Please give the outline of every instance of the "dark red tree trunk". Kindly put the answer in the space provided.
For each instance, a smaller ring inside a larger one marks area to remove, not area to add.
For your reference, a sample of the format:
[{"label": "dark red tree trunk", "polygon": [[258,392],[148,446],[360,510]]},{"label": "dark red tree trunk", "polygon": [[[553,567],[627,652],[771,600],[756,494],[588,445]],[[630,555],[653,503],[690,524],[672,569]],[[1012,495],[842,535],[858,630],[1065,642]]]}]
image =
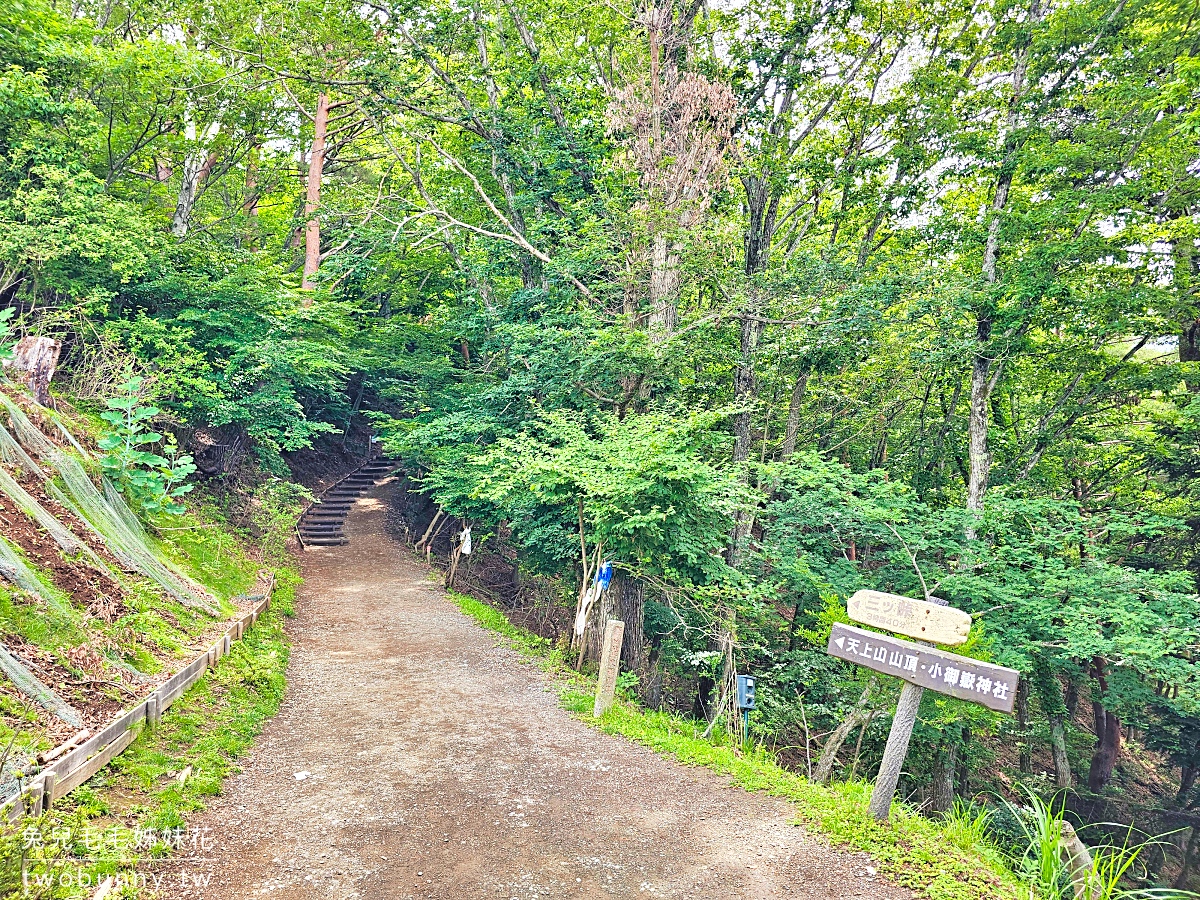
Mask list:
[{"label": "dark red tree trunk", "polygon": [[1105,664],[1103,660],[1097,659],[1094,663],[1094,672],[1096,680],[1097,695],[1093,700],[1093,711],[1097,741],[1089,769],[1088,786],[1093,793],[1099,793],[1109,784],[1121,749],[1122,733],[1121,723],[1117,716],[1103,705],[1103,695],[1107,690]]}]

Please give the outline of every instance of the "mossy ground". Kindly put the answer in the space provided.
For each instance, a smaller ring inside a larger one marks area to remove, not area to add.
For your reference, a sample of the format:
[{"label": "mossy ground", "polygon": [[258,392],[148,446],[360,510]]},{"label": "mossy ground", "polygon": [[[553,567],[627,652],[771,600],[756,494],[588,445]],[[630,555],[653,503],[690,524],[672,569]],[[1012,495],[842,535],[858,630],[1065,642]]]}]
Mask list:
[{"label": "mossy ground", "polygon": [[822,787],[783,767],[763,748],[742,749],[721,738],[704,739],[696,722],[666,713],[645,710],[627,698],[617,702],[602,718],[593,719],[594,680],[572,670],[563,652],[547,640],[513,625],[501,612],[471,597],[451,593],[452,601],[484,627],[503,636],[514,648],[554,675],[562,706],[583,721],[607,733],[642,744],[685,765],[701,766],[729,776],[732,783],[751,791],[762,791],[794,802],[798,822],[826,836],[835,845],[872,854],[890,880],[912,889],[916,896],[930,900],[1028,900],[1029,894],[999,855],[985,844],[962,846],[953,833],[902,804],[895,804],[890,824],[878,824],[867,811],[871,785],[860,781]]}]

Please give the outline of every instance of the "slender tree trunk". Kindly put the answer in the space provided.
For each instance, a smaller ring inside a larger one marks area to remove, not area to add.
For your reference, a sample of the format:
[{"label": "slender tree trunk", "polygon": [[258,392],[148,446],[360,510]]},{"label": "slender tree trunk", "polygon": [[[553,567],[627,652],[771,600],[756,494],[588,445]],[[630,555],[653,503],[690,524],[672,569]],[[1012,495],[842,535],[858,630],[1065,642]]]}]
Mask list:
[{"label": "slender tree trunk", "polygon": [[190,218],[201,187],[210,173],[217,159],[216,152],[207,152],[201,149],[192,152],[186,157],[182,172],[182,179],[170,230],[173,236],[181,238],[187,235],[190,225]]},{"label": "slender tree trunk", "polygon": [[648,326],[652,342],[660,342],[668,337],[675,331],[677,324],[677,308],[680,279],[679,268],[679,246],[669,240],[666,235],[658,234],[653,236],[650,283],[650,306]]},{"label": "slender tree trunk", "polygon": [[1177,801],[1183,803],[1196,785],[1197,775],[1200,770],[1195,764],[1186,764],[1181,767],[1180,786],[1177,793]]},{"label": "slender tree trunk", "polygon": [[801,409],[809,375],[807,371],[801,371],[797,376],[794,384],[789,403],[788,415],[785,427],[784,441],[781,447],[780,458],[786,460],[794,453],[800,422]]},{"label": "slender tree trunk", "polygon": [[1050,726],[1050,739],[1055,775],[1055,783],[1057,788],[1070,788],[1073,783],[1073,777],[1067,753],[1065,730],[1065,723],[1062,715],[1056,714],[1048,717]]},{"label": "slender tree trunk", "polygon": [[1019,771],[1023,774],[1032,774],[1032,750],[1030,742],[1029,701],[1030,692],[1028,678],[1024,677],[1019,680],[1016,695],[1016,711],[1021,744],[1019,759]]},{"label": "slender tree trunk", "polygon": [[816,767],[813,773],[813,779],[816,783],[827,784],[831,779],[839,751],[853,729],[860,726],[867,721],[870,715],[867,706],[875,682],[872,680],[860,697],[855,707],[842,721],[826,740]]},{"label": "slender tree trunk", "polygon": [[[1197,319],[1183,327],[1179,342],[1179,362],[1184,363],[1195,363],[1200,362],[1200,319]],[[1187,387],[1193,392],[1200,392],[1200,378],[1188,379]]]},{"label": "slender tree trunk", "polygon": [[[996,375],[992,370],[997,363],[993,357],[994,350],[991,344],[993,322],[990,313],[981,310],[976,314],[975,333],[975,347],[972,366],[970,408],[968,426],[968,477],[966,506],[972,516],[968,521],[966,536],[973,541],[977,535],[977,517],[983,510],[991,463],[988,439],[990,398]],[[1000,237],[1001,219],[1007,204],[1015,167],[1015,159],[1019,144],[1015,134],[1020,112],[1020,102],[1026,90],[1026,74],[1029,50],[1027,43],[1016,55],[1011,81],[1012,87],[1006,119],[1005,153],[997,179],[989,212],[982,267],[986,290],[990,293],[999,280]],[[1031,0],[1029,22],[1034,23],[1041,20],[1041,0]],[[986,297],[984,309],[989,308],[993,298]]]},{"label": "slender tree trunk", "polygon": [[251,150],[247,158],[245,177],[245,195],[242,206],[242,212],[245,217],[243,240],[243,246],[256,250],[258,242],[258,177],[259,149],[256,144]]},{"label": "slender tree trunk", "polygon": [[[302,289],[308,291],[314,288],[313,279],[320,266],[320,223],[318,213],[326,151],[326,136],[329,112],[329,95],[323,92],[318,97],[314,120],[314,135],[309,162],[304,213],[306,218],[305,233],[305,250]],[[311,298],[305,298],[303,302],[305,306],[311,305]]]},{"label": "slender tree trunk", "polygon": [[1121,722],[1112,712],[1107,710],[1098,702],[1094,702],[1095,713],[1102,730],[1097,736],[1097,744],[1090,765],[1088,779],[1088,787],[1094,794],[1102,791],[1110,782],[1121,749]]},{"label": "slender tree trunk", "polygon": [[1181,869],[1172,886],[1178,890],[1186,889],[1188,885],[1192,866],[1196,856],[1198,841],[1200,837],[1200,826],[1192,825],[1184,856]]},{"label": "slender tree trunk", "polygon": [[957,765],[958,744],[951,739],[940,746],[936,755],[932,775],[931,791],[928,807],[932,812],[947,812],[953,807],[954,793],[954,781]]},{"label": "slender tree trunk", "polygon": [[1183,326],[1183,330],[1180,336],[1180,362],[1200,362],[1200,318]]},{"label": "slender tree trunk", "polygon": [[1065,696],[1065,704],[1067,716],[1069,720],[1074,720],[1078,713],[1080,698],[1080,679],[1073,675],[1068,678]]},{"label": "slender tree trunk", "polygon": [[[732,461],[735,467],[739,466],[749,458],[752,438],[751,432],[753,409],[753,402],[756,398],[755,355],[763,327],[759,314],[760,302],[756,290],[742,317],[739,363],[734,374],[734,401],[744,407],[734,418],[734,444]],[[752,510],[737,510],[727,555],[729,565],[735,567],[739,564],[743,545],[752,528],[754,517]]]},{"label": "slender tree trunk", "polygon": [[982,512],[987,488],[991,461],[988,445],[989,411],[992,361],[986,350],[991,330],[991,320],[981,315],[976,328],[977,349],[973,358],[970,406],[968,425],[968,454],[969,468],[966,503],[967,510],[974,515],[968,522],[966,533],[969,540],[974,540],[977,535],[977,515]]},{"label": "slender tree trunk", "polygon": [[1117,716],[1104,706],[1103,697],[1107,691],[1105,662],[1098,658],[1094,664],[1095,685],[1098,690],[1094,693],[1092,703],[1097,741],[1090,765],[1088,779],[1088,789],[1094,793],[1099,793],[1109,784],[1121,749],[1122,731],[1121,723]]},{"label": "slender tree trunk", "polygon": [[1037,689],[1042,708],[1046,715],[1050,726],[1050,740],[1055,772],[1055,785],[1060,788],[1070,788],[1074,782],[1066,750],[1065,725],[1067,711],[1063,701],[1062,685],[1044,663],[1039,662],[1035,666],[1032,686]]},{"label": "slender tree trunk", "polygon": [[[1200,254],[1195,246],[1194,241],[1189,238],[1175,242],[1175,264],[1173,268],[1174,285],[1179,295],[1195,302],[1200,293]],[[1179,362],[1184,363],[1200,362],[1200,317],[1190,321],[1184,321],[1181,328],[1178,349]],[[1187,386],[1192,392],[1200,392],[1200,378],[1189,379]]]}]

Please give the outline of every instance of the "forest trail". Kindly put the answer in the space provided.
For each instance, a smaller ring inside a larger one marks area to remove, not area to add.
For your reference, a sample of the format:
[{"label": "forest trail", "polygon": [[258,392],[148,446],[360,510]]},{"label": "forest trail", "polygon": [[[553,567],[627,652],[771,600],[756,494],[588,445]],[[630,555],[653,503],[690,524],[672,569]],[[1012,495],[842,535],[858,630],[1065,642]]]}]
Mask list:
[{"label": "forest trail", "polygon": [[593,730],[562,711],[543,674],[455,609],[422,561],[384,532],[384,509],[395,482],[387,482],[356,503],[347,523],[348,546],[308,551],[294,622],[288,693],[279,715],[267,725],[244,769],[191,825],[207,831],[213,848],[194,857],[183,853],[164,863],[161,896],[175,898],[438,898],[442,900],[641,897],[901,900],[911,894],[869,874],[865,855],[838,852],[789,822],[794,814],[790,804],[746,793],[707,771],[681,767],[641,747]]}]

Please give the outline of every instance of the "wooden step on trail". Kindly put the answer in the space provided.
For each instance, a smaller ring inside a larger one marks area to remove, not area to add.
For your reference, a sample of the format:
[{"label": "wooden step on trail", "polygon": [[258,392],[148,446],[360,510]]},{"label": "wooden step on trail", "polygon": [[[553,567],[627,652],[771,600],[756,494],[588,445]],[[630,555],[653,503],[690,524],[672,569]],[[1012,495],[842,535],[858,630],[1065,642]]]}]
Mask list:
[{"label": "wooden step on trail", "polygon": [[353,502],[363,495],[381,479],[388,475],[398,467],[398,462],[390,459],[376,460],[368,462],[333,485],[306,510],[297,524],[297,534],[303,547],[319,547],[342,546],[350,542],[343,532],[344,523]]}]

